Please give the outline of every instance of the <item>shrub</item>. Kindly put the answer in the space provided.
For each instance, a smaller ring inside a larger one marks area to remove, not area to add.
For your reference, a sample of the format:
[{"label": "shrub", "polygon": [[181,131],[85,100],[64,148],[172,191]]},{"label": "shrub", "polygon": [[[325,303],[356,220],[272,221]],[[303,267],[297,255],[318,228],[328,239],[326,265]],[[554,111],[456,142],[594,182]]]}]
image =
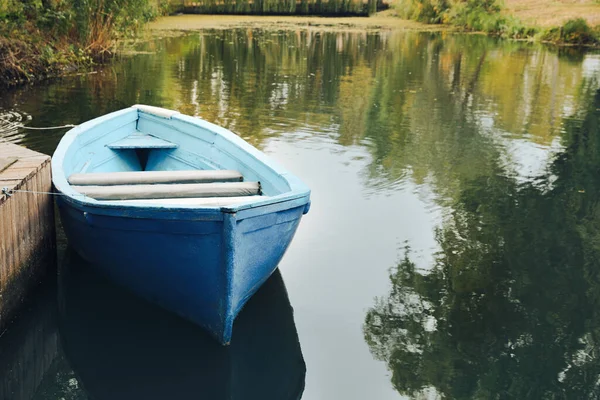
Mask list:
[{"label": "shrub", "polygon": [[397,10],[400,16],[405,18],[427,23],[442,23],[444,15],[451,7],[450,0],[398,0],[394,6]]},{"label": "shrub", "polygon": [[527,28],[516,18],[501,14],[502,7],[499,0],[397,0],[394,6],[401,17],[428,23],[445,23],[460,27],[466,30],[482,32],[506,37],[517,38],[531,37],[537,31],[533,28]]},{"label": "shrub", "polygon": [[57,74],[65,67],[74,65],[87,66],[97,60],[111,56],[116,37],[130,36],[148,20],[154,18],[166,4],[164,0],[0,0],[0,85],[34,80]]},{"label": "shrub", "polygon": [[479,31],[491,33],[500,33],[502,26],[506,25],[506,19],[500,13],[501,8],[495,0],[456,0],[452,8],[446,13],[444,21],[463,28],[474,31]]},{"label": "shrub", "polygon": [[578,18],[567,21],[561,28],[553,28],[542,33],[542,40],[558,43],[566,43],[574,45],[591,45],[600,43],[597,32],[594,32],[589,26],[585,20],[581,18]]},{"label": "shrub", "polygon": [[581,45],[584,44],[593,44],[598,42],[597,38],[594,34],[592,30],[587,23],[583,18],[578,18],[566,22],[561,29],[561,38],[564,42]]}]

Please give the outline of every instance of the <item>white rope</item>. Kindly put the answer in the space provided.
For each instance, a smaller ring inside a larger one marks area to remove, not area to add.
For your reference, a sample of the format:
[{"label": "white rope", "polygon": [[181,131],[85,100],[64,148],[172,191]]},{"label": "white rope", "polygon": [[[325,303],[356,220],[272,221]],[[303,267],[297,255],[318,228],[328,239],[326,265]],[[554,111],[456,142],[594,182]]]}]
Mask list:
[{"label": "white rope", "polygon": [[32,130],[50,130],[68,128],[72,128],[77,126],[78,125],[71,124],[68,124],[60,126],[44,127],[30,127],[22,125],[21,124],[20,128]]},{"label": "white rope", "polygon": [[77,126],[78,125],[71,124],[67,124],[59,126],[43,127],[30,127],[26,126],[21,123],[15,123],[4,118],[0,117],[0,120],[14,127],[19,128],[33,130],[51,130],[55,129],[72,128]]},{"label": "white rope", "polygon": [[21,193],[42,194],[58,196],[81,196],[86,197],[86,195],[82,194],[75,194],[69,195],[61,193],[54,192],[34,191],[22,190],[14,189],[10,189],[6,187],[2,187],[4,188],[1,188],[0,194],[6,195],[10,197],[11,196],[15,193],[17,192]]}]

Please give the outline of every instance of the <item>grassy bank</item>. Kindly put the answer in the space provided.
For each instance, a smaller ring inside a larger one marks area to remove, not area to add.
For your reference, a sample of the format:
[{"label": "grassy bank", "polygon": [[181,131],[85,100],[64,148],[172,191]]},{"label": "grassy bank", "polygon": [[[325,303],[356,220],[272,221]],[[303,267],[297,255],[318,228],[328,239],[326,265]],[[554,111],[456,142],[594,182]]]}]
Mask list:
[{"label": "grassy bank", "polygon": [[368,18],[362,17],[328,17],[306,16],[262,16],[240,15],[182,15],[162,17],[152,22],[148,25],[151,32],[160,36],[164,35],[168,32],[183,32],[208,29],[229,29],[244,28],[274,30],[306,30],[360,32],[387,30],[433,31],[450,30],[448,26],[425,24],[410,20],[398,18],[393,10],[386,10]]},{"label": "grassy bank", "polygon": [[[589,27],[600,22],[600,0],[555,0],[550,4],[543,0],[488,0],[393,0],[393,10],[380,12],[369,18],[324,18],[304,16],[194,16],[169,17],[153,25],[153,30],[220,28],[229,28],[234,26],[274,28],[294,28],[301,27],[339,30],[406,29],[426,30],[453,29],[482,32],[503,37],[534,40],[563,44],[598,46],[600,42],[600,29]],[[114,54],[116,39],[133,36],[148,20],[170,11],[169,4],[179,4],[178,0],[0,0],[0,87],[30,82],[67,73],[105,61]],[[379,4],[381,0],[372,0],[370,4]],[[305,4],[311,4],[312,0],[306,0]],[[394,18],[396,14],[404,19]],[[229,1],[221,4],[234,4]],[[350,0],[343,4],[352,4]]]},{"label": "grassy bank", "polygon": [[561,26],[569,20],[580,18],[584,18],[590,26],[600,25],[600,1],[594,0],[504,0],[505,11],[516,17],[528,25],[543,28],[548,28]]},{"label": "grassy bank", "polygon": [[163,3],[159,0],[1,0],[0,5],[0,85],[6,86],[35,81],[92,65],[106,60],[113,55],[116,38],[132,35],[147,21],[159,14]]},{"label": "grassy bank", "polygon": [[[454,26],[466,31],[482,32],[492,35],[517,39],[529,39],[565,45],[596,46],[600,45],[600,30],[598,26],[592,28],[588,20],[594,22],[600,21],[600,4],[586,2],[573,4],[573,0],[560,0],[551,4],[537,0],[508,0],[508,7],[500,0],[397,0],[392,4],[401,17],[432,24],[445,24]],[[540,24],[535,15],[540,15],[545,24]],[[552,10],[551,14],[547,13],[548,9]]]}]

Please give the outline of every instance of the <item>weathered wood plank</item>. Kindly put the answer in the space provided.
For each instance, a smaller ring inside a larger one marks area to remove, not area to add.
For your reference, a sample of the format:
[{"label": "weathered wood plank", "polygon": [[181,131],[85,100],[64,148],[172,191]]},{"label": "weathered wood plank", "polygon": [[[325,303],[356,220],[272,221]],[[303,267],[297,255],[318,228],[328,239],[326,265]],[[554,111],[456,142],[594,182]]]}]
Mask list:
[{"label": "weathered wood plank", "polygon": [[[7,240],[0,240],[0,266],[4,266],[9,265],[10,260],[9,259],[8,245],[9,241]],[[6,284],[8,275],[8,270],[5,266],[0,269],[0,292],[2,292]],[[6,226],[8,218],[8,212],[0,212],[0,232],[6,232],[7,229]]]},{"label": "weathered wood plank", "polygon": [[19,158],[30,157],[39,157],[44,155],[37,152],[26,148],[22,146],[20,146],[10,143],[0,143],[0,157],[15,157]]},{"label": "weathered wood plank", "polygon": [[[10,179],[6,178],[8,179],[0,179],[0,188],[7,187],[10,189],[15,187],[16,186],[20,183],[21,183],[21,180],[14,179]],[[0,197],[2,196],[1,194]]]},{"label": "weathered wood plank", "polygon": [[22,180],[26,179],[29,175],[30,174],[35,171],[30,168],[24,169],[18,169],[10,167],[6,170],[6,171],[2,173],[1,177],[4,179],[18,180]]},{"label": "weathered wood plank", "polygon": [[0,157],[6,158],[11,157],[18,159],[0,171],[0,188],[7,187],[15,192],[10,196],[0,194],[0,332],[15,312],[31,288],[38,283],[49,267],[53,269],[55,256],[54,209],[52,196],[47,193],[51,191],[50,157],[12,144],[0,143]]},{"label": "weathered wood plank", "polygon": [[4,171],[7,168],[16,162],[17,162],[18,159],[15,157],[8,157],[6,158],[0,158],[0,172]]}]

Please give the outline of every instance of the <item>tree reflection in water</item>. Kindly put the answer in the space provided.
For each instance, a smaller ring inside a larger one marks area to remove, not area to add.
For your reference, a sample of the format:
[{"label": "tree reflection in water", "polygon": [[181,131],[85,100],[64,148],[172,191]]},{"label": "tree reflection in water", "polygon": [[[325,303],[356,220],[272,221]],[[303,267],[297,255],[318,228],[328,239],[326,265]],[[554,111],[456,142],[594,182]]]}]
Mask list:
[{"label": "tree reflection in water", "polygon": [[364,326],[365,338],[374,356],[385,361],[392,372],[392,384],[402,394],[419,397],[432,388],[441,396],[454,399],[525,398],[598,398],[600,394],[600,217],[600,91],[588,93],[590,100],[583,116],[566,119],[563,139],[568,147],[551,165],[546,176],[534,182],[521,183],[502,172],[498,162],[497,173],[470,181],[455,201],[448,219],[436,234],[440,249],[431,272],[420,271],[411,259],[410,250],[390,273],[392,289],[387,297],[377,299],[374,307],[368,311]]}]

